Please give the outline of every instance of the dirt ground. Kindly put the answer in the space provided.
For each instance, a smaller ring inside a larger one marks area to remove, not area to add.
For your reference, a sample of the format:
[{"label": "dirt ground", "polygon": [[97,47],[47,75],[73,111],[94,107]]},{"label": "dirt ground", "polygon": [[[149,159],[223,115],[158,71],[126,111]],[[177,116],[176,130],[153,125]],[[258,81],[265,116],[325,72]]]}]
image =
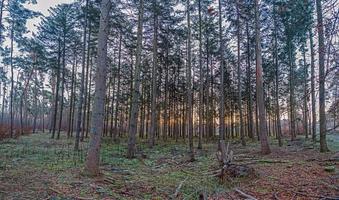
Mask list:
[{"label": "dirt ground", "polygon": [[113,144],[109,141],[105,141],[101,153],[101,166],[102,176],[95,178],[88,177],[81,175],[87,143],[82,144],[82,151],[73,153],[73,139],[51,140],[48,134],[39,134],[24,136],[18,139],[5,140],[0,142],[0,199],[54,199],[76,199],[81,200],[100,199],[198,199],[203,194],[209,199],[246,199],[236,191],[237,189],[258,199],[274,199],[278,200],[291,199],[339,199],[339,170],[337,142],[333,140],[330,147],[332,152],[319,154],[316,146],[310,141],[299,139],[294,142],[285,142],[284,147],[278,147],[274,141],[271,145],[272,154],[265,156],[260,155],[258,143],[248,142],[247,146],[243,147],[237,142],[231,143],[231,148],[235,153],[235,163],[250,166],[255,169],[255,176],[239,178],[228,178],[222,182],[218,178],[211,175],[218,167],[216,156],[216,145],[210,142],[204,145],[203,150],[196,150],[196,162],[188,162],[187,151],[187,145],[182,142],[178,144],[173,142],[158,145],[150,151],[143,142],[139,143],[139,157],[131,160],[125,159],[126,146],[124,142]]}]

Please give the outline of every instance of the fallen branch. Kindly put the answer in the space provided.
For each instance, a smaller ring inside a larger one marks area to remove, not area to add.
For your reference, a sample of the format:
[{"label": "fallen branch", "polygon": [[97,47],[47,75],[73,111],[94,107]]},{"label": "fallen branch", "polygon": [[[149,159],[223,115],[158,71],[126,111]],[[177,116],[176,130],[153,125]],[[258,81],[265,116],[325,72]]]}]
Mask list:
[{"label": "fallen branch", "polygon": [[267,163],[271,164],[278,163],[289,163],[289,161],[279,160],[259,160],[256,162],[261,163]]},{"label": "fallen branch", "polygon": [[94,198],[78,197],[75,197],[76,200],[93,200]]},{"label": "fallen branch", "polygon": [[184,183],[187,179],[187,176],[183,181],[182,180],[176,189],[175,192],[173,196],[173,197],[175,200],[178,195],[180,191],[180,190]]},{"label": "fallen branch", "polygon": [[329,197],[321,195],[314,195],[307,193],[300,192],[294,191],[290,191],[293,192],[298,195],[303,195],[301,196],[316,198],[320,199],[333,200],[338,200],[339,197]]},{"label": "fallen branch", "polygon": [[243,197],[247,199],[248,200],[258,200],[256,198],[243,192],[239,189],[236,188],[235,191],[239,193],[241,197]]},{"label": "fallen branch", "polygon": [[339,198],[339,197],[329,197],[321,195],[315,195],[307,193],[296,191],[284,188],[281,188],[284,190],[288,192],[294,193],[296,197],[296,195],[301,195],[307,197],[315,198],[319,199],[332,200],[338,200]]},{"label": "fallen branch", "polygon": [[109,177],[106,177],[102,180],[105,182],[112,184],[114,184],[114,179]]},{"label": "fallen branch", "polygon": [[56,189],[49,187],[49,191],[50,190],[55,193],[60,194],[62,194],[62,192],[61,192]]}]

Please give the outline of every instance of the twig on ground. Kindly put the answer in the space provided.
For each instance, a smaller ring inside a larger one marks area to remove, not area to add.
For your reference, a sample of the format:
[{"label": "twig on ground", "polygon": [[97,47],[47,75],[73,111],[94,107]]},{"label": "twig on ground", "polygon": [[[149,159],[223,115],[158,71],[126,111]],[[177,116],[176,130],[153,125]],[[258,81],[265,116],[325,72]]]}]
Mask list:
[{"label": "twig on ground", "polygon": [[314,195],[306,193],[295,191],[290,191],[298,195],[303,195],[301,196],[316,198],[320,199],[333,200],[338,200],[339,197],[329,197],[321,195]]},{"label": "twig on ground", "polygon": [[278,197],[276,191],[273,195],[274,199],[276,200],[280,200]]},{"label": "twig on ground", "polygon": [[63,193],[58,190],[51,187],[49,187],[49,191],[50,190],[55,193],[60,194],[61,194]]},{"label": "twig on ground", "polygon": [[245,193],[239,189],[237,188],[233,189],[241,195],[239,196],[241,196],[249,200],[258,200],[256,198],[250,195]]},{"label": "twig on ground", "polygon": [[187,176],[183,181],[182,180],[176,189],[174,194],[173,196],[174,200],[178,195],[180,191],[180,190],[184,183],[187,179]]},{"label": "twig on ground", "polygon": [[94,198],[93,198],[89,197],[91,198],[81,197],[75,197],[76,200],[94,200]]}]

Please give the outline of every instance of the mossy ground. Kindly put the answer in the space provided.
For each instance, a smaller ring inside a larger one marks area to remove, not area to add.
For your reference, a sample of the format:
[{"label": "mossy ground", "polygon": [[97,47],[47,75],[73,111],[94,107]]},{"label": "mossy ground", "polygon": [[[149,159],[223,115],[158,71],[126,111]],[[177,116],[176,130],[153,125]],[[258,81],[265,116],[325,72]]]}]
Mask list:
[{"label": "mossy ground", "polygon": [[[123,140],[117,145],[107,139],[103,140],[101,155],[101,176],[96,178],[85,177],[82,173],[87,145],[87,140],[81,146],[81,151],[74,153],[73,148],[73,140],[63,137],[59,140],[50,139],[50,135],[41,133],[13,139],[5,140],[0,143],[0,199],[168,199],[172,197],[178,186],[183,183],[177,199],[197,199],[200,193],[205,193],[212,199],[240,199],[233,189],[237,187],[259,198],[268,199],[274,194],[284,199],[293,196],[293,192],[311,188],[298,185],[302,178],[322,189],[315,191],[315,195],[332,196],[338,193],[338,188],[329,185],[338,184],[338,179],[332,180],[336,173],[325,172],[324,167],[331,165],[338,168],[338,163],[321,161],[331,157],[334,153],[321,154],[317,153],[317,148],[312,142],[301,140],[300,144],[285,142],[285,147],[278,148],[276,142],[272,142],[273,153],[268,156],[260,156],[258,143],[249,141],[246,147],[242,147],[239,143],[235,142],[230,145],[235,152],[235,158],[238,163],[249,164],[257,170],[258,177],[230,179],[221,183],[219,179],[210,175],[218,166],[216,159],[216,147],[215,142],[208,142],[203,146],[203,150],[195,150],[196,156],[196,162],[189,162],[187,146],[184,142],[169,141],[165,143],[161,142],[152,149],[149,149],[144,141],[139,141],[139,155],[134,159],[125,159],[126,144]],[[331,151],[338,151],[339,141],[330,137],[329,140]],[[288,190],[279,189],[287,185]],[[283,161],[278,164],[274,161]],[[307,173],[314,172],[313,176]],[[306,200],[311,197],[304,196]],[[302,194],[298,197],[302,199]]]}]

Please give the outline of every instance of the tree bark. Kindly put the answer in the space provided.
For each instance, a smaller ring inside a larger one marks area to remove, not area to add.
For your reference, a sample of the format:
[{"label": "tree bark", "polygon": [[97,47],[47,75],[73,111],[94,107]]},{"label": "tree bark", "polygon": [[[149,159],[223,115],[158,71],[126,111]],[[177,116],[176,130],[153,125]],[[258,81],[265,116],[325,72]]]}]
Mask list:
[{"label": "tree bark", "polygon": [[251,58],[250,45],[249,26],[248,21],[246,24],[247,43],[247,82],[248,92],[247,96],[248,100],[248,128],[249,136],[253,141],[254,139],[253,120],[253,102],[252,95],[251,76]]},{"label": "tree bark", "polygon": [[66,48],[66,38],[65,31],[64,29],[63,44],[63,51],[62,55],[63,59],[62,64],[62,72],[61,94],[60,111],[59,120],[59,124],[57,136],[57,139],[60,139],[60,134],[62,127],[63,112],[64,102],[64,98],[65,82],[66,64],[65,58]]},{"label": "tree bark", "polygon": [[219,112],[219,136],[219,140],[225,140],[225,104],[224,85],[224,76],[225,72],[224,65],[224,50],[223,46],[222,19],[222,15],[221,0],[218,0],[219,12],[219,41],[220,45],[219,49],[220,59],[220,74],[221,72],[220,79],[220,87],[219,91],[220,95],[219,106],[220,111]]},{"label": "tree bark", "polygon": [[115,106],[115,116],[116,114],[114,121],[114,126],[113,141],[115,141],[117,140],[118,132],[119,134],[118,127],[117,123],[118,121],[120,100],[120,93],[121,83],[120,85],[121,79],[120,75],[121,67],[121,60],[122,42],[122,32],[120,32],[119,43],[118,61],[118,65],[117,78],[118,78],[117,83],[117,94]]},{"label": "tree bark", "polygon": [[1,0],[0,15],[0,44],[2,44],[2,33],[3,29],[2,25],[3,13],[5,4],[5,0]]},{"label": "tree bark", "polygon": [[155,139],[157,112],[157,79],[158,63],[157,58],[158,60],[158,41],[157,43],[158,35],[158,23],[157,4],[157,0],[153,0],[153,11],[154,17],[153,26],[154,30],[153,43],[153,55],[152,76],[152,90],[151,111],[151,123],[150,136],[148,139],[148,144],[149,148],[153,148],[153,147],[155,143]]},{"label": "tree bark", "polygon": [[307,82],[308,78],[308,69],[306,59],[306,48],[305,50],[306,40],[304,45],[303,43],[302,50],[302,51],[304,70],[304,90],[303,107],[303,117],[304,133],[307,140],[308,137],[308,104],[307,106],[308,98],[308,86]]},{"label": "tree bark", "polygon": [[204,80],[202,64],[202,25],[201,6],[201,0],[199,0],[198,3],[199,21],[199,69],[200,75],[199,102],[199,134],[198,145],[198,149],[202,149],[202,142],[203,124],[203,116],[204,106],[203,102],[204,84]]},{"label": "tree bark", "polygon": [[192,76],[191,55],[191,29],[190,4],[190,0],[186,0],[187,6],[187,21],[188,31],[187,52],[187,101],[187,106],[188,126],[189,147],[189,155],[192,162],[195,158],[194,157],[193,136],[193,103],[192,82]]},{"label": "tree bark", "polygon": [[255,26],[256,38],[255,36],[256,42],[256,78],[257,94],[257,98],[259,114],[260,123],[260,127],[259,131],[260,131],[261,152],[264,154],[270,154],[270,148],[268,142],[267,134],[266,119],[265,113],[264,96],[263,87],[262,66],[261,44],[259,13],[259,8],[258,1],[260,0],[255,0]]},{"label": "tree bark", "polygon": [[11,48],[10,53],[10,58],[11,76],[11,83],[10,100],[10,137],[13,138],[14,134],[14,115],[13,111],[14,89],[14,74],[13,57],[13,52],[14,44],[13,46],[14,40],[14,23],[12,23],[11,32],[11,36],[10,34],[11,39],[9,40],[11,40],[10,44]]},{"label": "tree bark", "polygon": [[82,67],[81,74],[80,91],[78,103],[77,108],[77,115],[76,132],[75,145],[74,150],[77,151],[79,150],[79,146],[81,130],[82,116],[84,96],[85,85],[84,81],[85,77],[86,54],[87,33],[88,15],[88,4],[89,0],[86,0],[85,16],[85,20],[83,38],[82,57]]},{"label": "tree bark", "polygon": [[241,82],[241,61],[240,42],[241,38],[240,23],[240,18],[239,7],[239,3],[237,0],[236,4],[237,16],[237,68],[238,94],[238,107],[240,118],[240,132],[241,142],[244,147],[246,144],[244,132],[243,116],[242,105],[242,101]]},{"label": "tree bark", "polygon": [[316,125],[317,121],[316,116],[316,107],[315,88],[315,61],[314,54],[313,37],[312,30],[310,27],[309,32],[310,49],[311,53],[311,95],[312,101],[311,101],[312,119],[312,141],[315,142],[316,140]]},{"label": "tree bark", "polygon": [[110,0],[102,0],[100,10],[101,10],[98,40],[97,65],[97,69],[95,77],[95,93],[93,105],[93,110],[91,123],[90,140],[89,147],[86,159],[85,166],[85,172],[91,175],[99,175],[99,157],[103,127],[104,113],[104,107],[106,90],[107,66],[107,44],[109,28],[109,15],[111,7],[112,6]]},{"label": "tree bark", "polygon": [[141,62],[142,45],[143,31],[143,26],[144,4],[144,0],[139,0],[139,13],[138,20],[137,41],[137,45],[136,60],[134,74],[134,78],[133,82],[134,82],[132,91],[131,108],[130,119],[129,128],[128,132],[129,132],[128,146],[127,155],[128,158],[133,158],[135,157],[136,149],[136,138],[137,126],[137,122],[139,107],[140,88]]},{"label": "tree bark", "polygon": [[276,14],[275,9],[276,9],[274,6],[274,41],[275,45],[274,49],[275,49],[274,55],[275,65],[275,97],[276,117],[277,135],[278,143],[280,147],[283,145],[282,140],[281,121],[280,116],[279,94],[279,68],[278,41],[276,18]]},{"label": "tree bark", "polygon": [[325,107],[326,109],[325,103],[326,99],[325,98],[326,94],[325,93],[325,77],[326,79],[325,71],[325,67],[324,60],[325,54],[324,33],[323,17],[322,12],[322,7],[321,0],[316,0],[317,20],[318,35],[319,51],[319,104],[319,113],[320,135],[320,150],[321,152],[325,152],[329,151],[328,146],[327,148],[326,133],[326,118]]}]

